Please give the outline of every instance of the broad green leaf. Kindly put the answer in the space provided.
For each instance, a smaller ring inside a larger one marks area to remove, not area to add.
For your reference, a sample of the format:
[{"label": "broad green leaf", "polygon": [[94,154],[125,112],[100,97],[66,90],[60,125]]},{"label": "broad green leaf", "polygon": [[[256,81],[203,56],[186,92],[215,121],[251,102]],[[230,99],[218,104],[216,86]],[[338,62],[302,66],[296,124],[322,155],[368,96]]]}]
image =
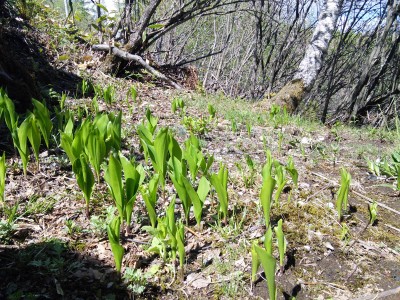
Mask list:
[{"label": "broad green leaf", "polygon": [[287,164],[286,169],[289,173],[291,176],[293,182],[296,188],[298,185],[298,172],[294,165],[293,159],[294,158],[290,157]]},{"label": "broad green leaf", "polygon": [[122,169],[120,161],[111,154],[110,154],[108,167],[107,167],[104,178],[108,185],[111,193],[115,202],[121,219],[124,219],[125,213],[125,202],[123,190],[122,179]]},{"label": "broad green leaf", "polygon": [[[179,167],[176,167],[176,169],[174,169],[173,173],[169,172],[169,176],[177,192],[178,196],[182,203],[187,223],[189,220],[190,210],[192,203],[183,182],[181,178],[185,176],[182,172],[176,170],[179,170]],[[177,161],[177,160],[178,159],[174,158],[173,159]]]},{"label": "broad green leaf", "polygon": [[224,217],[222,218],[226,221],[227,216],[228,212],[228,198],[227,187],[228,175],[228,171],[225,166],[221,165],[218,174],[212,174],[210,179],[211,183],[214,187],[217,193],[219,201],[219,213]]},{"label": "broad green leaf", "polygon": [[152,115],[151,111],[148,107],[146,110],[147,128],[150,132],[152,136],[153,135],[156,129],[158,121],[158,119]]},{"label": "broad green leaf", "polygon": [[93,121],[93,123],[94,127],[98,129],[99,133],[103,136],[104,139],[106,137],[107,129],[108,125],[110,122],[108,115],[103,113],[99,113],[101,114],[97,114]]},{"label": "broad green leaf", "polygon": [[157,190],[158,186],[159,176],[158,174],[155,174],[149,183],[147,189],[143,188],[141,191],[143,200],[144,200],[147,211],[152,227],[155,228],[157,224],[156,204],[157,202]]},{"label": "broad green leaf", "polygon": [[49,141],[51,133],[53,126],[50,116],[50,113],[46,106],[42,103],[32,98],[32,102],[34,106],[33,114],[35,115],[36,119],[42,135],[47,147],[49,147]]},{"label": "broad green leaf", "polygon": [[114,217],[114,218],[107,227],[107,231],[109,240],[110,242],[112,253],[113,253],[117,271],[120,272],[121,270],[123,257],[124,255],[124,249],[120,244],[119,239],[120,241],[120,229],[121,221],[119,217]]},{"label": "broad green leaf", "polygon": [[36,161],[39,163],[39,150],[41,142],[41,137],[39,129],[37,125],[37,121],[34,115],[32,114],[28,117],[30,122],[30,126],[28,130],[28,139],[32,147]]},{"label": "broad green leaf", "polygon": [[201,202],[204,204],[204,202],[210,190],[210,182],[204,177],[202,177],[199,182],[197,193]]},{"label": "broad green leaf", "polygon": [[277,298],[277,293],[275,279],[276,260],[271,255],[267,253],[267,251],[256,245],[254,245],[255,250],[259,259],[260,259],[262,265],[266,276],[270,300],[276,300]]},{"label": "broad green leaf", "polygon": [[73,138],[67,134],[62,132],[61,133],[61,139],[60,137],[61,143],[61,148],[64,150],[68,157],[72,165],[77,158],[74,153],[73,149],[72,148]]},{"label": "broad green leaf", "polygon": [[198,193],[195,190],[192,185],[186,177],[181,176],[181,179],[185,187],[187,193],[190,199],[193,204],[194,216],[195,214],[196,223],[199,225],[201,222],[202,215],[203,205],[204,204],[199,197]]},{"label": "broad green leaf", "polygon": [[15,107],[13,102],[8,96],[3,88],[0,88],[0,110],[1,110],[5,120],[7,128],[12,132],[18,129],[17,128],[18,117],[15,111]]},{"label": "broad green leaf", "polygon": [[168,132],[168,128],[162,128],[157,135],[157,136],[154,141],[155,157],[155,164],[153,165],[154,169],[158,172],[161,185],[164,190],[165,186],[165,179],[167,170],[168,156],[169,136]]},{"label": "broad green leaf", "polygon": [[180,162],[182,159],[182,150],[179,144],[170,132],[169,141],[169,151],[170,157],[174,157],[178,159]]},{"label": "broad green leaf", "polygon": [[125,218],[128,225],[131,223],[131,217],[135,201],[136,201],[136,195],[138,190],[141,183],[144,179],[144,173],[139,173],[137,169],[133,163],[132,163],[125,157],[120,153],[120,159],[122,167],[124,172],[125,180],[125,214],[124,218]]},{"label": "broad green leaf", "polygon": [[269,227],[270,223],[270,213],[272,198],[273,191],[276,184],[276,180],[269,175],[266,175],[263,180],[263,183],[260,195],[260,199],[264,214],[265,224],[267,228]]},{"label": "broad green leaf", "polygon": [[88,155],[89,160],[95,171],[98,182],[100,179],[100,168],[105,158],[106,154],[106,145],[98,129],[94,128],[93,128],[87,140],[86,145],[86,151]]},{"label": "broad green leaf", "polygon": [[106,12],[108,12],[107,8],[103,5],[99,3],[96,3],[96,7],[97,6]]},{"label": "broad green leaf", "polygon": [[[71,116],[68,120],[68,121],[64,129],[64,134],[71,138],[71,142],[73,139],[73,130],[74,124],[72,119]],[[71,144],[72,146],[72,141]]]},{"label": "broad green leaf", "polygon": [[112,123],[112,147],[117,151],[119,151],[121,147],[121,135],[122,111],[118,111],[120,112],[115,116],[111,113],[109,116],[109,118]]},{"label": "broad green leaf", "polygon": [[25,177],[27,174],[27,167],[29,155],[29,150],[27,145],[27,141],[30,127],[30,119],[28,118],[22,122],[20,126],[17,130],[17,137],[18,135],[17,145],[16,145],[21,158],[23,165],[24,173]]}]

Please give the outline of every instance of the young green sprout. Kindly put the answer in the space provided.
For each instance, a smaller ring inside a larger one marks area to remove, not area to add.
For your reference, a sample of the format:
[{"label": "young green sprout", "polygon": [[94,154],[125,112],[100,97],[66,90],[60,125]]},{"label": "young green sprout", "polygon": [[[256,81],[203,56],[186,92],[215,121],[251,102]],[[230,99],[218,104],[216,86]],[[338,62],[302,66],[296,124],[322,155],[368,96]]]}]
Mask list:
[{"label": "young green sprout", "polygon": [[221,163],[219,171],[217,174],[212,174],[210,179],[211,183],[214,187],[217,193],[219,201],[218,209],[219,213],[218,213],[220,220],[222,219],[225,225],[227,223],[228,207],[228,196],[227,189],[228,175],[228,171],[226,167]]},{"label": "young green sprout", "polygon": [[184,271],[185,255],[185,248],[184,243],[185,245],[185,239],[184,226],[181,220],[179,220],[176,226],[177,228],[176,232],[177,248],[179,257],[180,271],[181,278],[183,281],[184,275]]},{"label": "young green sprout", "polygon": [[110,223],[107,227],[107,232],[115,262],[118,273],[120,273],[121,272],[122,262],[124,254],[124,248],[121,246],[120,241],[120,229],[121,221],[120,217],[115,217]]},{"label": "young green sprout", "polygon": [[278,222],[278,226],[274,228],[277,238],[278,243],[278,247],[280,259],[280,271],[282,275],[284,271],[284,261],[286,252],[287,244],[283,231],[282,226],[282,220],[281,218]]},{"label": "young green sprout", "polygon": [[336,209],[338,213],[339,221],[341,220],[342,216],[342,212],[343,210],[347,210],[348,202],[348,195],[350,187],[351,177],[350,173],[348,173],[343,167],[341,170],[341,180],[336,203]]},{"label": "young green sprout", "polygon": [[[274,190],[276,184],[276,180],[270,175],[265,172],[263,172],[267,174],[263,177],[263,183],[262,188],[260,194],[260,199],[261,205],[264,213],[265,225],[267,229],[270,225],[270,211],[271,207],[273,190]],[[269,169],[264,166],[263,170],[265,171]]]},{"label": "young green sprout", "polygon": [[88,163],[87,158],[85,154],[81,154],[79,158],[74,161],[72,168],[77,180],[78,185],[83,192],[86,204],[86,216],[88,220],[90,219],[89,204],[95,182],[93,174],[91,169]]},{"label": "young green sprout", "polygon": [[276,261],[276,259],[264,249],[260,247],[255,244],[253,244],[254,250],[253,252],[255,253],[257,257],[256,259],[260,261],[263,268],[266,276],[268,289],[269,293],[269,298],[272,300],[276,300],[277,298],[277,291],[275,279]]},{"label": "young green sprout", "polygon": [[148,186],[141,188],[141,192],[143,200],[144,200],[147,212],[148,213],[151,225],[154,229],[157,225],[157,216],[156,211],[157,195],[157,191],[159,179],[159,175],[155,174],[148,184]]},{"label": "young green sprout", "polygon": [[374,225],[375,222],[377,217],[378,209],[378,204],[375,200],[374,202],[370,203],[368,207],[369,209],[370,219],[369,223],[370,225]]},{"label": "young green sprout", "polygon": [[182,181],[186,189],[188,195],[193,205],[193,209],[197,225],[200,227],[204,203],[205,200],[210,190],[210,184],[208,180],[204,177],[200,179],[198,187],[197,192],[195,190],[192,185],[187,178],[183,177],[182,176]]}]

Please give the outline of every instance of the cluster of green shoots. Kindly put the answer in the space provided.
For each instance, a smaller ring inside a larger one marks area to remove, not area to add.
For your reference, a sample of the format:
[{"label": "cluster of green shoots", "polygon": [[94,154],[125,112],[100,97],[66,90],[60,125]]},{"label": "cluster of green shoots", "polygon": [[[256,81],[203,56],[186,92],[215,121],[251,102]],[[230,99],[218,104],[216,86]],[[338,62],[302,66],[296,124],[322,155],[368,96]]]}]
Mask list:
[{"label": "cluster of green shoots", "polygon": [[[99,183],[100,179],[101,166],[105,159],[111,151],[118,152],[120,148],[121,140],[121,119],[122,115],[120,111],[119,115],[101,113],[97,114],[93,119],[87,118],[74,130],[74,121],[71,116],[64,129],[61,133],[60,142],[63,149],[67,155],[71,163],[73,171],[77,179],[78,184],[84,195],[86,203],[86,215],[89,219],[89,204],[95,182],[95,177]],[[95,175],[91,172],[93,167]]]},{"label": "cluster of green shoots", "polygon": [[49,147],[49,141],[53,125],[51,120],[49,111],[44,104],[32,98],[33,108],[32,112],[28,112],[24,120],[19,124],[19,118],[15,110],[14,104],[9,98],[3,89],[0,89],[0,121],[3,117],[9,130],[10,130],[14,146],[19,152],[23,165],[24,175],[27,176],[27,169],[30,153],[28,145],[28,140],[31,147],[38,166],[39,169],[39,154],[42,138],[43,138],[47,147]]},{"label": "cluster of green shoots", "polygon": [[177,110],[182,118],[182,123],[185,127],[190,133],[198,136],[202,136],[209,131],[209,124],[215,119],[216,113],[216,109],[210,104],[208,104],[208,108],[209,116],[202,116],[198,118],[186,115],[186,107],[183,99],[179,98],[175,98],[172,102],[171,107],[172,112],[175,113]]},{"label": "cluster of green shoots", "polygon": [[392,188],[397,191],[400,191],[400,149],[392,153],[390,158],[374,161],[367,159],[368,169],[374,174],[378,176],[384,175],[388,177],[395,178],[396,180],[394,185],[382,184],[385,186]]},{"label": "cluster of green shoots", "polygon": [[[251,251],[252,257],[252,283],[256,280],[257,271],[261,263],[266,276],[269,294],[270,299],[277,299],[277,292],[275,280],[276,260],[273,256],[273,244],[272,240],[273,236],[272,225],[270,220],[272,204],[278,208],[280,204],[279,199],[285,186],[288,184],[287,172],[290,176],[293,184],[296,187],[298,183],[298,173],[294,165],[292,158],[290,157],[285,167],[278,161],[272,158],[271,152],[267,149],[266,154],[266,162],[262,170],[263,183],[260,194],[260,203],[263,211],[266,230],[263,247],[259,246],[257,241],[253,243]],[[283,274],[287,244],[282,227],[283,220],[280,219],[274,229],[278,246],[280,270]],[[290,202],[290,194],[288,200]]]}]

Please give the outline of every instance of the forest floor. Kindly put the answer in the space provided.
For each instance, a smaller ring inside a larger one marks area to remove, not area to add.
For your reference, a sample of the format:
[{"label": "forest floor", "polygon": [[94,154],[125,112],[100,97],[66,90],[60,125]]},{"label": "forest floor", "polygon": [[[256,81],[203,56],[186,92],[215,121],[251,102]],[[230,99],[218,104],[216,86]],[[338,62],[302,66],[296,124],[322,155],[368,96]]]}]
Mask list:
[{"label": "forest floor", "polygon": [[[122,111],[122,154],[145,166],[147,174],[153,173],[151,162],[145,162],[136,127],[144,120],[147,107],[158,120],[157,128],[168,127],[182,147],[191,132],[199,137],[203,154],[213,155],[215,159],[210,171],[217,172],[221,163],[225,164],[229,173],[228,187],[229,213],[226,224],[219,222],[214,192],[205,201],[201,226],[196,225],[193,215],[185,230],[185,245],[186,259],[182,276],[176,269],[176,263],[148,252],[152,236],[142,228],[150,223],[145,204],[139,192],[133,211],[131,230],[121,241],[125,251],[121,275],[117,273],[106,230],[108,223],[117,211],[104,179],[104,167],[90,199],[90,220],[86,218],[84,197],[77,183],[68,158],[60,146],[60,134],[54,121],[53,140],[49,148],[41,148],[38,168],[31,154],[27,175],[24,175],[20,158],[10,145],[3,144],[8,138],[2,139],[0,147],[8,150],[6,163],[5,200],[0,207],[0,299],[268,299],[266,277],[260,267],[255,283],[251,283],[251,249],[253,242],[262,241],[266,229],[259,197],[262,184],[261,170],[266,161],[266,149],[270,150],[273,158],[285,166],[291,156],[299,176],[297,187],[290,179],[271,211],[271,223],[274,228],[281,218],[287,246],[283,271],[276,274],[278,299],[399,299],[400,273],[400,194],[395,189],[395,179],[370,173],[366,159],[390,162],[390,155],[399,149],[399,134],[385,129],[359,128],[338,124],[329,128],[317,122],[279,112],[258,111],[251,103],[218,95],[208,95],[204,92],[176,91],[155,84],[135,82],[128,78],[116,78],[100,72],[98,56],[89,53],[79,65],[61,59],[58,64],[102,87],[113,86],[115,90],[114,102],[107,104],[101,98],[74,96],[72,92],[67,96],[64,109],[91,117],[96,109],[102,113]],[[340,222],[335,208],[340,184],[340,168],[344,168],[352,175],[348,209]],[[176,193],[171,182],[167,180],[164,196],[159,192],[156,210],[158,216],[165,215],[166,208]],[[368,206],[374,200],[378,205],[377,219],[371,226]],[[171,104],[174,99],[182,99],[186,108],[172,113]],[[137,96],[134,102],[128,95],[131,86],[136,86]],[[216,117],[210,118],[209,103],[216,109]],[[279,261],[278,248],[274,239],[273,254]],[[176,211],[178,218],[182,208],[177,200]],[[6,126],[0,123],[2,135]]]}]

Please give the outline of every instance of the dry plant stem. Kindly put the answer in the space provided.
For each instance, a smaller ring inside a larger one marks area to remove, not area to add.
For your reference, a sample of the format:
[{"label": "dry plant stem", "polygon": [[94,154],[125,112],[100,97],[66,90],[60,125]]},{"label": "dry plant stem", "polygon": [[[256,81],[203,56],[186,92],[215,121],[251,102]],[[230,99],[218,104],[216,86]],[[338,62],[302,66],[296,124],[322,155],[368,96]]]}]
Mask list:
[{"label": "dry plant stem", "polygon": [[372,295],[365,295],[355,299],[356,300],[369,300],[386,298],[386,297],[398,294],[400,294],[400,286],[396,287],[396,288]]},{"label": "dry plant stem", "polygon": [[326,285],[334,287],[340,289],[344,290],[348,290],[348,288],[344,286],[333,283],[327,282],[319,281],[317,282],[301,282],[301,284],[308,285]]},{"label": "dry plant stem", "polygon": [[[366,200],[367,203],[373,203],[374,201],[374,200],[356,191],[352,190],[349,191],[351,192],[357,196],[358,196],[364,200]],[[318,173],[312,172],[311,173],[311,174],[319,177],[331,183],[336,186],[338,186],[338,184],[337,183]],[[388,210],[397,214],[400,215],[400,212],[384,204],[377,202],[377,205]]]},{"label": "dry plant stem", "polygon": [[144,61],[142,57],[135,55],[129,53],[121,50],[116,47],[111,46],[102,44],[97,44],[99,45],[94,45],[93,44],[92,49],[96,51],[107,51],[118,57],[128,61],[134,61],[138,63],[142,66],[153,75],[157,78],[165,82],[173,87],[177,89],[182,89],[182,87],[178,84],[163,74],[152,67]]},{"label": "dry plant stem", "polygon": [[198,238],[202,239],[201,238],[201,236],[199,236],[196,232],[189,228],[190,227],[185,226],[185,229]]}]

